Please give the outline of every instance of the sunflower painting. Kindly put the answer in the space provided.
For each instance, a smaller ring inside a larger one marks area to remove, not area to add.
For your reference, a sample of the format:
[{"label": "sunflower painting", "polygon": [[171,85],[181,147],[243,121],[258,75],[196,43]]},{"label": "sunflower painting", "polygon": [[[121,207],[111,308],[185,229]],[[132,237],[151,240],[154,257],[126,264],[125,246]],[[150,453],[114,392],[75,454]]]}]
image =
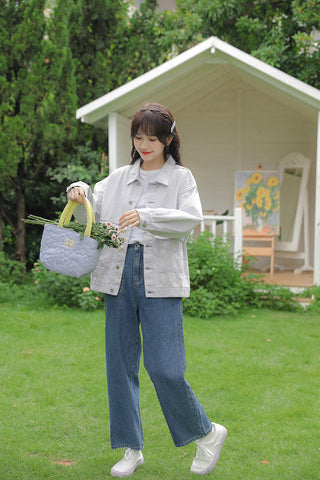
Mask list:
[{"label": "sunflower painting", "polygon": [[235,207],[241,207],[244,213],[244,230],[255,230],[261,232],[269,233],[273,232],[279,234],[280,188],[279,172],[273,171],[265,171],[259,170],[257,171],[240,171],[236,172],[235,183]]}]

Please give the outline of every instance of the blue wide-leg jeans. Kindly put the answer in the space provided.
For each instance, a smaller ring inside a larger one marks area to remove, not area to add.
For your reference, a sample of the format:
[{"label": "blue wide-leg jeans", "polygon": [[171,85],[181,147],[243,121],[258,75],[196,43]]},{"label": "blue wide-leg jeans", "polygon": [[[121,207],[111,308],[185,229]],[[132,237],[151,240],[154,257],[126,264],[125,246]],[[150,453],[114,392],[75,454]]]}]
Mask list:
[{"label": "blue wide-leg jeans", "polygon": [[174,442],[176,446],[183,446],[210,433],[212,425],[185,378],[186,362],[183,333],[182,298],[149,298],[145,297],[143,258],[143,246],[135,243],[128,248],[120,290],[117,296],[105,295],[106,317],[106,354],[111,442],[112,448],[124,447],[142,451],[144,444],[140,413],[139,371],[141,351],[140,324],[143,338],[143,354],[145,367],[153,383],[164,415]]}]

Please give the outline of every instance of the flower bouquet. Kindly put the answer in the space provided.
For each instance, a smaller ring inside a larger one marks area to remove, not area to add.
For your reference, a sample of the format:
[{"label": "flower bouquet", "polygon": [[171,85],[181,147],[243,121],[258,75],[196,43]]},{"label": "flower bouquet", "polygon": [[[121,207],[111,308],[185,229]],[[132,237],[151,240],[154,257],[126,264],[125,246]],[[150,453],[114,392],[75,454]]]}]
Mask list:
[{"label": "flower bouquet", "polygon": [[[97,249],[101,249],[104,246],[110,247],[117,248],[121,249],[124,242],[124,240],[120,235],[120,227],[114,226],[109,222],[107,223],[93,223],[91,232],[90,237],[97,241]],[[27,218],[22,220],[24,223],[37,225],[41,226],[45,226],[47,224],[58,226],[59,224],[59,220],[50,220],[37,216],[29,214]],[[63,227],[74,231],[80,234],[80,239],[82,239],[86,228],[86,224],[81,224],[76,221],[70,221],[68,225],[64,225]]]}]

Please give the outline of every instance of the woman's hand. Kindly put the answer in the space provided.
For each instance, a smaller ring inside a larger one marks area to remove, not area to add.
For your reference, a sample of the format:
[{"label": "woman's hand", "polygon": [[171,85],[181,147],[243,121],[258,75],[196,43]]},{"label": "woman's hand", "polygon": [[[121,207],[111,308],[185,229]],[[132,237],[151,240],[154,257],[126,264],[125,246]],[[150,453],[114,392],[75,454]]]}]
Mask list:
[{"label": "woman's hand", "polygon": [[84,205],[86,202],[86,198],[85,193],[82,187],[73,187],[69,192],[69,200],[76,202],[77,202]]},{"label": "woman's hand", "polygon": [[140,224],[140,218],[138,212],[135,210],[130,210],[122,215],[119,220],[119,226],[123,229],[129,227],[131,228],[136,226]]}]

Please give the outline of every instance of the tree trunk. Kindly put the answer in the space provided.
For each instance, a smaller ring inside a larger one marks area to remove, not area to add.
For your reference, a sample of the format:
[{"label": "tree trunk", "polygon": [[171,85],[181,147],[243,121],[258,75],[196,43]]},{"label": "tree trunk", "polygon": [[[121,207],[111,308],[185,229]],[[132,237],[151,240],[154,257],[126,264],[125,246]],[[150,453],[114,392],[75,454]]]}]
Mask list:
[{"label": "tree trunk", "polygon": [[16,252],[15,256],[18,261],[25,263],[26,261],[26,233],[25,224],[22,220],[25,216],[25,194],[23,182],[23,176],[22,174],[17,177],[17,220],[16,243]]},{"label": "tree trunk", "polygon": [[2,251],[3,239],[3,221],[1,213],[1,210],[0,213],[0,252]]},{"label": "tree trunk", "polygon": [[0,194],[0,253],[3,249],[3,201],[1,193]]}]

